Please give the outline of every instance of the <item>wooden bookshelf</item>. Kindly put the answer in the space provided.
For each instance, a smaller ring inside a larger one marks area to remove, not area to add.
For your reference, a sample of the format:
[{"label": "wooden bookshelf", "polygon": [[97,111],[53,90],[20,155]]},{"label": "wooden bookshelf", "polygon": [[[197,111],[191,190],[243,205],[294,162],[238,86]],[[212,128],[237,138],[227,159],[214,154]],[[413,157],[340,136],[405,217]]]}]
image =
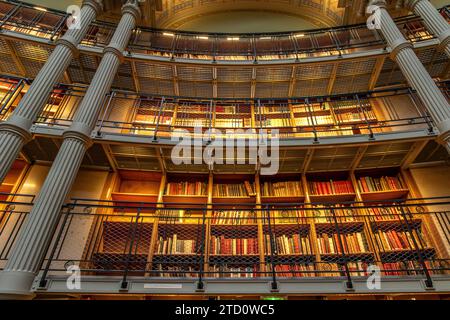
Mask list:
[{"label": "wooden bookshelf", "polygon": [[[295,274],[295,265],[299,265],[302,270],[309,270],[312,264],[317,262],[334,263],[344,263],[340,245],[335,242],[334,252],[323,252],[318,242],[326,233],[330,238],[339,233],[343,236],[359,234],[364,244],[359,241],[358,245],[343,244],[349,267],[354,268],[362,264],[367,265],[377,260],[390,264],[400,263],[405,258],[416,259],[417,252],[413,248],[380,250],[379,230],[402,230],[405,226],[401,218],[377,220],[377,216],[356,205],[347,213],[339,212],[340,206],[334,206],[337,222],[333,220],[326,221],[318,220],[313,211],[302,211],[306,216],[299,216],[298,210],[310,208],[320,212],[327,209],[322,207],[315,207],[315,203],[331,203],[341,201],[374,201],[380,205],[389,204],[391,199],[407,199],[410,190],[401,177],[398,168],[370,171],[364,170],[353,172],[316,173],[312,175],[284,174],[272,177],[263,177],[246,175],[208,174],[151,174],[144,179],[152,181],[152,185],[129,183],[123,181],[136,181],[137,177],[141,177],[140,173],[132,172],[121,173],[121,182],[118,189],[111,194],[112,200],[118,203],[132,199],[132,203],[146,202],[151,199],[155,202],[161,202],[161,206],[153,209],[154,212],[162,211],[165,203],[172,203],[183,209],[183,203],[192,203],[199,206],[199,210],[190,212],[188,217],[174,217],[155,219],[152,228],[152,235],[147,254],[141,253],[136,257],[138,265],[144,257],[154,270],[166,266],[168,274],[175,273],[181,260],[192,269],[184,270],[188,274],[198,267],[198,250],[203,250],[205,260],[204,271],[211,276],[229,269],[238,270],[256,270],[266,274],[272,267],[266,237],[269,229],[267,217],[259,209],[270,203],[271,225],[275,237],[287,239],[292,243],[294,233],[308,239],[309,249],[295,252],[281,251],[273,257],[283,272]],[[197,248],[196,254],[179,252],[163,254],[155,250],[161,234],[174,234],[174,230],[183,239],[195,239],[196,243],[204,243],[204,248]],[[378,178],[384,176],[398,176],[402,181],[402,189],[368,192],[362,192],[358,185],[358,178],[368,176]],[[213,251],[212,240],[222,235],[227,239],[253,239],[254,250],[250,253],[223,253]],[[203,181],[206,185],[206,194],[198,195],[165,195],[167,184],[179,181]],[[310,182],[319,181],[325,182],[334,181],[348,181],[353,189],[354,193],[311,194]],[[301,187],[297,193],[287,196],[262,196],[264,182],[276,183],[281,181],[298,181]],[[260,219],[239,224],[222,222],[213,222],[214,213],[222,210],[245,210],[252,213]],[[216,185],[235,185],[247,181],[254,186],[253,195],[239,196],[218,196],[213,193]],[[424,257],[431,258],[438,256],[436,249],[429,242],[424,220],[414,216],[409,225],[417,232],[426,234],[421,240],[427,244],[422,250]],[[284,224],[276,215],[277,206],[284,208],[292,206],[293,217],[287,215]],[[130,187],[127,183],[142,188],[153,189],[153,194],[139,193]],[[206,225],[202,228],[203,214],[206,214]],[[313,272],[310,276],[321,275]],[[363,249],[357,251],[358,246]],[[201,233],[203,238],[198,238]]]}]

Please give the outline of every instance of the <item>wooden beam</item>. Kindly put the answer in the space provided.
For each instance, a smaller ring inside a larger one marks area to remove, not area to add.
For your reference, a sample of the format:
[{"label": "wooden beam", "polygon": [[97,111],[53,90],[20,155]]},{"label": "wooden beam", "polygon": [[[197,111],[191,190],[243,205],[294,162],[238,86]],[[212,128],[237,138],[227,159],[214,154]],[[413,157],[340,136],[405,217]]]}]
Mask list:
[{"label": "wooden beam", "polygon": [[138,93],[141,93],[141,89],[140,84],[138,78],[136,66],[135,61],[130,60],[132,61],[130,61],[132,72],[132,76],[135,88]]},{"label": "wooden beam", "polygon": [[368,148],[368,145],[364,145],[366,146],[361,146],[359,147],[350,167],[352,173],[356,168],[357,168],[360,162]]},{"label": "wooden beam", "polygon": [[381,56],[379,56],[376,61],[371,77],[369,81],[369,90],[373,90],[375,87],[382,69],[387,56],[385,55]]},{"label": "wooden beam", "polygon": [[415,142],[403,160],[401,164],[401,168],[403,169],[407,169],[414,161],[420,153],[425,147],[428,144],[429,140],[422,140],[424,141],[419,141]]},{"label": "wooden beam", "polygon": [[333,89],[336,78],[338,67],[339,62],[335,62],[333,66],[333,68],[331,72],[329,82],[327,88],[327,94],[332,94]]}]

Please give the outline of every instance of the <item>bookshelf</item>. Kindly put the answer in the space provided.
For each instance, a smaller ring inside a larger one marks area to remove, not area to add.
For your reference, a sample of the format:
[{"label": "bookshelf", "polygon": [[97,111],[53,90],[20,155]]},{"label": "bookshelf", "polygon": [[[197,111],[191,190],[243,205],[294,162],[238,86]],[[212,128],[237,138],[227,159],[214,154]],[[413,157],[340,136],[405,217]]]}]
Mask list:
[{"label": "bookshelf", "polygon": [[[137,183],[137,176],[141,177],[141,173],[121,172],[117,191],[111,194],[118,203],[127,199],[138,199],[139,195],[151,195],[163,203],[149,211],[160,213],[160,218],[150,220],[151,232],[147,253],[137,252],[137,264],[145,259],[153,272],[161,272],[163,276],[182,277],[197,277],[200,263],[204,262],[205,277],[252,277],[266,275],[274,269],[283,277],[316,276],[326,275],[343,276],[345,263],[353,276],[366,274],[367,265],[380,260],[380,267],[386,267],[386,275],[397,274],[396,267],[413,265],[418,258],[411,236],[404,236],[406,226],[397,207],[385,209],[384,205],[392,203],[392,194],[369,202],[372,208],[360,208],[361,204],[346,208],[332,202],[347,200],[365,201],[362,195],[378,192],[392,192],[396,188],[409,192],[411,187],[398,167],[385,169],[305,174],[282,174],[272,177],[241,174],[183,174],[169,173],[157,175],[153,174],[145,178],[147,184]],[[422,219],[414,216],[409,221],[423,257],[431,264],[438,254]],[[363,178],[368,181],[377,181],[376,186],[392,186],[389,190],[381,191],[375,188],[367,192],[360,182]],[[198,204],[198,209],[186,210],[186,203]],[[163,209],[169,199],[174,210]],[[283,199],[277,203],[268,201],[278,197]],[[110,250],[102,253],[118,255],[116,251]],[[205,260],[199,261],[202,253]],[[335,217],[330,216],[332,209]]]}]

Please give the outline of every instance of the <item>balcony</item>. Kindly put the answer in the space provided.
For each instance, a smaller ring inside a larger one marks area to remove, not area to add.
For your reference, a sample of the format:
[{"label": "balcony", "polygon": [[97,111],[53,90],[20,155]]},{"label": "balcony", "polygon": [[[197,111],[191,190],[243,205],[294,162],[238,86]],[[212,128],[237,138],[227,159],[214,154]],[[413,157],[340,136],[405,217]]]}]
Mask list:
[{"label": "balcony", "polygon": [[[166,57],[170,59],[181,58],[203,61],[245,61],[296,60],[310,57],[333,56],[365,51],[385,47],[385,43],[380,35],[367,29],[366,24],[332,28],[289,32],[287,33],[248,34],[224,34],[216,33],[212,34],[143,28],[136,28],[127,50],[133,53]],[[63,35],[66,29],[65,22],[68,16],[65,12],[49,9],[43,11],[29,4],[12,1],[1,1],[0,6],[0,26],[5,30],[21,33],[48,40],[54,40]],[[396,19],[399,28],[408,40],[418,42],[433,38],[424,26],[420,18],[413,16]],[[94,22],[90,28],[82,44],[86,46],[103,47],[109,42],[116,26],[110,23],[100,22]],[[440,12],[448,18],[447,7],[443,7]]]},{"label": "balcony", "polygon": [[[68,267],[76,265],[80,267],[83,279],[82,293],[191,293],[223,294],[234,291],[249,294],[277,292],[289,294],[345,292],[364,293],[369,291],[363,285],[371,272],[367,270],[369,265],[378,267],[381,273],[382,292],[424,292],[423,282],[433,285],[437,292],[448,290],[450,272],[448,250],[448,233],[449,197],[422,199],[397,199],[385,203],[375,202],[313,203],[324,208],[319,211],[299,203],[267,204],[260,209],[253,205],[238,209],[232,204],[224,209],[184,205],[183,211],[169,203],[160,203],[164,208],[158,209],[155,203],[127,204],[123,202],[118,205],[106,200],[73,199],[63,207],[57,229],[37,280],[36,291],[40,293],[64,293]],[[2,202],[1,260],[4,265],[32,199],[19,201]],[[228,215],[231,206],[234,216]],[[253,213],[249,220],[248,211]]]}]

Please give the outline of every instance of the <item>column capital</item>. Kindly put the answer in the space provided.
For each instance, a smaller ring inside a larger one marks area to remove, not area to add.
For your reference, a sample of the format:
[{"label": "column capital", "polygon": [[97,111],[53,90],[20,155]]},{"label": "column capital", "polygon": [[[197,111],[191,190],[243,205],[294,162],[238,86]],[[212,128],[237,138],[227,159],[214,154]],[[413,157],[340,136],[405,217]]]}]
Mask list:
[{"label": "column capital", "polygon": [[79,53],[79,51],[76,45],[75,44],[76,40],[71,36],[67,34],[60,38],[56,41],[56,45],[63,45],[69,49],[72,53],[74,57],[78,57]]},{"label": "column capital", "polygon": [[85,124],[81,122],[73,122],[72,124],[63,134],[64,139],[69,138],[75,139],[80,141],[82,142],[88,147],[92,144],[92,140],[90,136],[91,132],[90,128]]},{"label": "column capital", "polygon": [[82,6],[89,6],[95,10],[97,16],[99,14],[103,11],[104,8],[103,5],[103,1],[101,0],[84,0]]},{"label": "column capital", "polygon": [[30,141],[32,137],[31,133],[29,131],[30,126],[31,128],[32,123],[33,122],[28,119],[14,114],[10,116],[10,117],[6,122],[0,123],[0,131],[6,131],[18,135],[26,142]]},{"label": "column capital", "polygon": [[[367,8],[370,8],[368,7],[373,6],[381,8],[386,8],[387,3],[386,0],[370,0],[368,3]],[[372,12],[367,12],[368,14],[372,14]]]},{"label": "column capital", "polygon": [[429,1],[427,0],[405,0],[404,3],[404,7],[411,11],[414,11],[415,7],[419,2],[424,1]]},{"label": "column capital", "polygon": [[133,15],[135,19],[135,20],[139,20],[141,17],[141,11],[139,7],[139,3],[138,0],[128,0],[127,3],[122,6],[122,14],[128,13]]}]

